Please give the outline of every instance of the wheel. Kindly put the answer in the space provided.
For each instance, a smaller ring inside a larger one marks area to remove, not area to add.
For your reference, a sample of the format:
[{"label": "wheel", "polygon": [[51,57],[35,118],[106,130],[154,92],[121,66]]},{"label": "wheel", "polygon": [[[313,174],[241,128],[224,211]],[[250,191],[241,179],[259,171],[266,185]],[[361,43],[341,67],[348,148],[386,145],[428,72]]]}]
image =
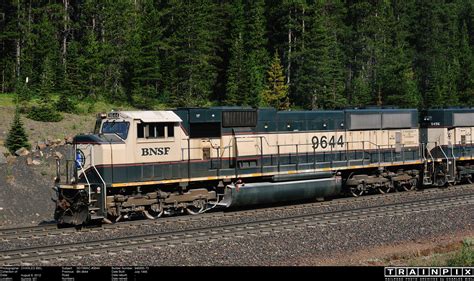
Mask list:
[{"label": "wheel", "polygon": [[377,189],[381,195],[382,194],[389,193],[392,188],[390,185],[381,185],[383,186],[379,186]]},{"label": "wheel", "polygon": [[473,183],[472,176],[468,176],[470,177],[466,177],[466,181],[468,184],[472,184]]},{"label": "wheel", "polygon": [[192,215],[196,215],[204,212],[206,205],[206,204],[205,200],[195,200],[192,205],[188,205],[186,208],[186,210],[187,214]]},{"label": "wheel", "polygon": [[392,182],[387,182],[381,186],[380,185],[377,189],[381,194],[388,193],[395,187],[393,186]]},{"label": "wheel", "polygon": [[361,183],[356,186],[350,186],[349,190],[352,196],[357,197],[362,196],[364,194],[365,188],[364,184]]},{"label": "wheel", "polygon": [[162,216],[164,212],[164,210],[160,204],[153,204],[142,213],[149,219],[156,219]]},{"label": "wheel", "polygon": [[438,187],[445,187],[447,183],[447,181],[445,177],[446,176],[440,176],[436,178],[436,183]]},{"label": "wheel", "polygon": [[418,179],[416,178],[412,178],[412,180],[411,178],[407,184],[403,184],[402,186],[405,191],[409,191],[413,190],[417,187],[418,181]]}]

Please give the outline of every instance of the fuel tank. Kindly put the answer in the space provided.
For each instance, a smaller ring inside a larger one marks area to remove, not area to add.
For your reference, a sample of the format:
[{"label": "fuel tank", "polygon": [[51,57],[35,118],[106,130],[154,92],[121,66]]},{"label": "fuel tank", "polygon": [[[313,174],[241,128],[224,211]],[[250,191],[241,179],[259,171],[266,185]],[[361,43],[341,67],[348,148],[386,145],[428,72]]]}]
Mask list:
[{"label": "fuel tank", "polygon": [[341,191],[342,182],[341,177],[328,174],[326,176],[316,175],[310,179],[304,179],[306,176],[296,180],[282,181],[283,177],[277,178],[274,181],[242,184],[231,184],[226,186],[224,197],[219,203],[220,206],[229,207],[234,207],[255,205],[294,201],[315,199],[338,195]]}]

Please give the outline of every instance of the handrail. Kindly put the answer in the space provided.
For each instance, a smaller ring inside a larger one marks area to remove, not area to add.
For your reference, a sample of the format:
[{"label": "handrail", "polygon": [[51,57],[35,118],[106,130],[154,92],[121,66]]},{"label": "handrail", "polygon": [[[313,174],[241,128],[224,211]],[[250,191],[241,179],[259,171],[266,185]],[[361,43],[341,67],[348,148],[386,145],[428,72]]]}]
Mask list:
[{"label": "handrail", "polygon": [[[107,189],[105,180],[103,178],[96,167],[94,161],[94,155],[92,152],[93,145],[87,145],[86,148],[88,151],[88,156],[90,160],[90,165],[89,165],[95,172],[97,174],[103,185],[104,190],[103,191],[104,197],[103,195],[104,206],[106,206],[106,195]],[[84,177],[88,186],[88,203],[90,204],[92,199],[91,196],[91,182],[90,182],[82,164],[77,162],[78,161],[74,160],[79,166],[81,170],[82,175],[84,175]]]},{"label": "handrail", "polygon": [[[79,163],[78,162],[80,169],[81,167],[81,171],[85,178],[88,186],[88,191],[89,203],[91,200],[91,192],[90,188],[91,186],[87,176],[82,165]],[[77,179],[76,180],[77,182]]]},{"label": "handrail", "polygon": [[[94,162],[93,153],[91,153],[91,166],[95,171],[99,177],[102,182],[104,190],[103,191],[103,205],[106,209],[107,191],[107,186],[104,179],[103,178],[96,167]],[[89,203],[91,202],[90,197],[90,195],[89,196]],[[91,149],[92,151],[92,146]],[[90,191],[89,193],[90,194]]]},{"label": "handrail", "polygon": [[440,149],[446,159],[446,164],[447,162],[446,166],[448,175],[450,173],[450,169],[448,163],[449,163],[449,159],[445,152],[444,153],[444,148],[443,150],[442,146],[439,146]]},{"label": "handrail", "polygon": [[[379,162],[381,161],[381,149],[385,148],[392,149],[395,147],[391,144],[383,145],[378,145],[370,141],[346,141],[341,149],[335,149],[331,146],[327,146],[331,152],[344,151],[356,151],[361,150],[355,148],[349,149],[350,144],[362,144],[362,151],[365,155],[365,144],[369,144],[376,148],[371,148],[377,151]],[[248,138],[252,138],[265,140],[270,148],[277,148],[275,149],[286,147],[294,147],[294,150],[297,151],[296,147],[307,146],[313,146],[313,143],[302,143],[280,144],[268,144],[268,142],[264,136],[252,136]],[[218,155],[219,158],[224,156],[234,145],[217,146],[210,142],[211,146],[210,148],[220,152]],[[185,159],[185,151],[201,150],[203,147],[182,147],[181,150],[181,160],[187,160],[189,159]],[[406,146],[405,144],[401,144],[402,151],[404,151]],[[260,148],[257,144],[257,148],[260,153],[263,148],[264,147]],[[245,137],[236,137],[236,139],[241,139]],[[324,149],[323,152],[327,152]],[[189,160],[192,160],[191,157]]]},{"label": "handrail", "polygon": [[454,150],[454,146],[455,145],[451,144],[451,155],[453,159],[455,159]]},{"label": "handrail", "polygon": [[430,150],[427,150],[430,157],[432,161],[433,162],[434,162],[434,158]]},{"label": "handrail", "polygon": [[[77,154],[77,148],[74,152],[73,150],[74,160],[74,162],[79,166],[88,186],[88,195],[89,203],[91,200],[91,185],[86,173],[85,172],[84,167],[81,163],[77,162],[77,158],[76,160]],[[85,147],[89,149],[89,157],[92,157],[91,149],[90,150],[91,145],[89,144]],[[76,180],[77,183],[78,179],[78,177]],[[78,176],[79,178],[79,175]]]}]

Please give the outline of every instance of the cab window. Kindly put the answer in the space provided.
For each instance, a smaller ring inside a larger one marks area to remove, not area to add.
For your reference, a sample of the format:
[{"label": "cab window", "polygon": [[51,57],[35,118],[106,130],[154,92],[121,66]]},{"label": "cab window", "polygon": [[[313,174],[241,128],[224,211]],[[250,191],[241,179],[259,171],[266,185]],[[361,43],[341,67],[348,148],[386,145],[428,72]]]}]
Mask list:
[{"label": "cab window", "polygon": [[116,134],[123,139],[126,139],[128,135],[129,126],[129,122],[121,121],[107,121],[103,123],[101,133],[104,134]]},{"label": "cab window", "polygon": [[137,138],[165,138],[174,137],[174,123],[138,123],[137,126]]}]

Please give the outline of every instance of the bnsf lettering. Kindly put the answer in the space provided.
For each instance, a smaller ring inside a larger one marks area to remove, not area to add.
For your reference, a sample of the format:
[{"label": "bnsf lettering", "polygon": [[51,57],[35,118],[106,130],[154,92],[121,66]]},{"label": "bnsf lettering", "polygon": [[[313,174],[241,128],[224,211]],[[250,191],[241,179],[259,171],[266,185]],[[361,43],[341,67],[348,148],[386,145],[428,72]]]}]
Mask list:
[{"label": "bnsf lettering", "polygon": [[149,156],[158,155],[156,156],[163,155],[168,155],[170,150],[170,147],[160,147],[158,148],[142,148],[142,155],[140,156]]}]

